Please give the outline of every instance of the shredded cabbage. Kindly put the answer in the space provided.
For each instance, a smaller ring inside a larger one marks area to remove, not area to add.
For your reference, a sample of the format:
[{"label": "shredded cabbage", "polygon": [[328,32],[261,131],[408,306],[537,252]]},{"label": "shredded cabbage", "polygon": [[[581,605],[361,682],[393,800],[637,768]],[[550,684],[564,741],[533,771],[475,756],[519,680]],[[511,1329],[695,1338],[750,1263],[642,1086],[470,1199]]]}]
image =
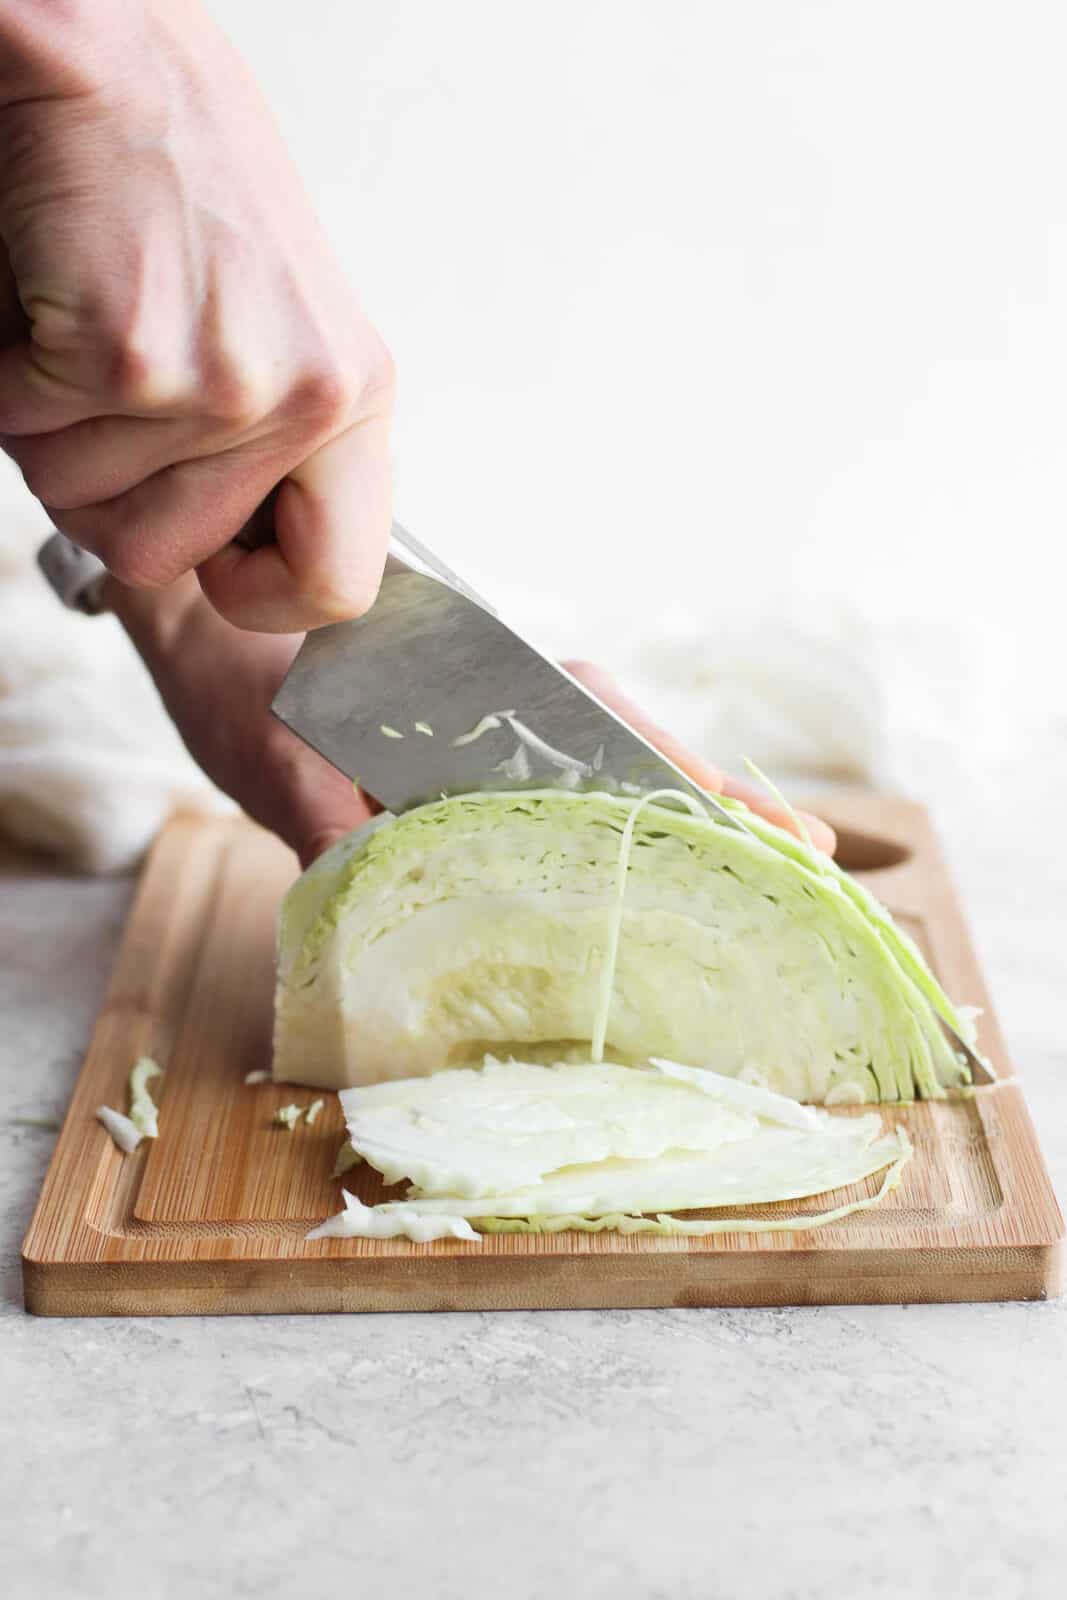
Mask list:
[{"label": "shredded cabbage", "polygon": [[290,1104],[277,1109],[272,1120],[277,1125],[284,1127],[291,1132],[303,1114],[304,1108],[294,1104]]},{"label": "shredded cabbage", "polygon": [[363,1157],[353,1148],[350,1140],[346,1139],[338,1151],[330,1177],[334,1179],[341,1177],[353,1167],[363,1161]]},{"label": "shredded cabbage", "polygon": [[[308,1236],[432,1237],[424,1229],[436,1220],[455,1238],[457,1219],[487,1231],[553,1231],[567,1227],[621,1226],[624,1231],[707,1233],[817,1227],[875,1203],[897,1182],[912,1149],[903,1130],[885,1131],[878,1113],[843,1117],[799,1105],[762,1089],[670,1062],[649,1070],[599,1064],[557,1066],[489,1061],[480,1072],[460,1070],[341,1094],[352,1145],[389,1183],[412,1179],[406,1199],[369,1206],[346,1193],[345,1210]],[[885,1170],[887,1175],[876,1195],[855,1197],[814,1216],[787,1218],[675,1218],[670,1212],[795,1200],[843,1188]]]},{"label": "shredded cabbage", "polygon": [[116,1144],[124,1153],[130,1153],[139,1145],[144,1135],[141,1129],[136,1126],[131,1119],[107,1106],[97,1107],[95,1115],[107,1130]]},{"label": "shredded cabbage", "polygon": [[704,814],[698,803],[685,792],[672,789],[655,790],[638,801],[631,809],[622,832],[616,871],[615,891],[609,914],[607,947],[601,970],[598,1003],[592,1027],[591,1053],[594,1063],[603,1061],[606,1035],[616,975],[619,942],[623,920],[624,902],[636,822],[640,813],[647,805],[665,798],[680,799],[695,816]]},{"label": "shredded cabbage", "polygon": [[158,1137],[158,1109],[146,1086],[152,1078],[162,1075],[162,1068],[150,1057],[140,1057],[130,1073],[129,1088],[130,1109],[128,1118],[144,1137],[153,1138]]},{"label": "shredded cabbage", "polygon": [[745,757],[745,764],[750,773],[760,781],[790,818],[799,836],[807,846],[814,864],[821,868],[822,857],[814,845],[809,829],[801,816],[795,809],[782,792],[760,769],[753,761]]},{"label": "shredded cabbage", "polygon": [[510,712],[490,713],[482,717],[477,724],[465,733],[454,738],[451,742],[453,747],[457,748],[462,747],[479,739],[487,732],[499,729],[502,725],[502,718],[514,714]]}]

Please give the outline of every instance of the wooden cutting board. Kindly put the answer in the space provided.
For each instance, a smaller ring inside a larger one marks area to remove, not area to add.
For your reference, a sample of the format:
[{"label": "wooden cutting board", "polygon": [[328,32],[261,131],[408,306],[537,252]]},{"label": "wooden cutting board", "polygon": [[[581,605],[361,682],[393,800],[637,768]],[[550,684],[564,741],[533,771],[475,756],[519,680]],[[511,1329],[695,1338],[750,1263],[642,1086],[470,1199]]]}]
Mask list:
[{"label": "wooden cutting board", "polygon": [[[487,1237],[482,1244],[303,1238],[309,1227],[340,1207],[340,1183],[329,1176],[344,1133],[338,1100],[331,1093],[316,1123],[290,1132],[271,1124],[277,1106],[314,1099],[308,1090],[243,1083],[248,1071],[269,1068],[274,921],[279,898],[296,871],[293,858],[275,839],[247,822],[186,816],[171,821],[147,862],[97,1026],[23,1247],[25,1306],[42,1315],[82,1315],[802,1304],[1041,1298],[1061,1290],[1063,1225],[1020,1089],[1011,1081],[967,1099],[885,1110],[888,1120],[906,1124],[917,1150],[901,1185],[881,1206],[819,1230],[685,1239],[597,1234]],[[1003,1079],[1012,1073],[962,917],[924,811],[906,801],[858,793],[836,797],[825,809],[840,831],[839,858],[872,888],[914,934],[952,997],[985,1007],[981,1040]],[[101,1103],[124,1109],[128,1071],[139,1054],[151,1054],[167,1071],[157,1088],[161,1136],[123,1157],[93,1115]],[[381,1197],[378,1179],[364,1166],[346,1179],[367,1201]],[[768,1215],[827,1209],[822,1199],[756,1209]],[[874,1190],[873,1180],[834,1194],[834,1203]]]}]

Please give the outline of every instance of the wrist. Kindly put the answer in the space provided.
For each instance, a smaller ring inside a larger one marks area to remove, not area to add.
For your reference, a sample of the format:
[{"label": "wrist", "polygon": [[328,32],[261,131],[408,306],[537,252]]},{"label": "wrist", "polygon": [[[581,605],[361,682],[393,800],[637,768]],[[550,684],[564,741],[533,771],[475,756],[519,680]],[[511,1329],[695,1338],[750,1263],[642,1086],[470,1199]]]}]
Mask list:
[{"label": "wrist", "polygon": [[164,587],[153,589],[136,589],[122,583],[109,573],[101,585],[102,608],[116,616],[139,652],[151,669],[165,658],[176,645],[191,608],[203,597],[195,574],[189,574]]}]

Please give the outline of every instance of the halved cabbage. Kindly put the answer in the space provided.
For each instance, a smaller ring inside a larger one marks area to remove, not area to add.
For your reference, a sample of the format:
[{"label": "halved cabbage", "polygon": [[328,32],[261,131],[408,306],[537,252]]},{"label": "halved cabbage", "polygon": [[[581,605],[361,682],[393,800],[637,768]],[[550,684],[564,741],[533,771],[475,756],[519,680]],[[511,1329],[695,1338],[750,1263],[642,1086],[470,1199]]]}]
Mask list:
[{"label": "halved cabbage", "polygon": [[[611,794],[550,791],[466,794],[373,823],[339,843],[302,875],[285,900],[280,921],[274,1078],[332,1088],[414,1076],[481,1062],[487,1052],[543,1062],[588,1058],[615,912],[614,891],[621,841],[635,801]],[[969,1072],[936,1021],[938,1012],[970,1040],[974,1025],[949,1002],[915,946],[871,895],[825,856],[733,802],[744,829],[645,800],[635,820],[606,1035],[606,1059],[634,1065],[665,1056],[817,1103],[909,1100],[967,1082]]]}]

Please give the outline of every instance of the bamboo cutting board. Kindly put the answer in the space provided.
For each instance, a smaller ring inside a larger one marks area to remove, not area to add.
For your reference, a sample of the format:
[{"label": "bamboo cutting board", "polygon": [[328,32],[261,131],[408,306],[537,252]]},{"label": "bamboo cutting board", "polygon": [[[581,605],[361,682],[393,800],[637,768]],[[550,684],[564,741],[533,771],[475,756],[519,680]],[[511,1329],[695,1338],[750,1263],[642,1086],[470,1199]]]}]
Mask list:
[{"label": "bamboo cutting board", "polygon": [[[344,1133],[338,1100],[330,1094],[316,1124],[287,1131],[271,1124],[277,1106],[314,1099],[307,1089],[244,1084],[246,1072],[269,1067],[274,923],[277,902],[296,871],[293,859],[275,839],[246,822],[186,816],[171,821],[148,860],[97,1026],[23,1248],[26,1308],[50,1315],[82,1315],[802,1304],[1038,1298],[1060,1292],[1063,1225],[1019,1086],[1011,1081],[966,1099],[883,1110],[888,1120],[905,1122],[917,1150],[900,1186],[882,1205],[818,1230],[689,1238],[610,1235],[490,1236],[481,1245],[352,1239],[303,1240],[309,1227],[340,1207],[340,1183],[329,1176]],[[1012,1073],[962,918],[925,814],[909,802],[859,793],[837,797],[825,808],[840,832],[839,859],[868,883],[917,939],[952,997],[985,1007],[981,1043],[1003,1079]],[[160,1104],[160,1138],[123,1157],[94,1116],[101,1103],[124,1109],[128,1071],[138,1054],[153,1055],[167,1074],[153,1086]],[[365,1166],[345,1179],[368,1201],[381,1197],[380,1183]],[[824,1197],[750,1212],[818,1212],[831,1203]],[[876,1179],[834,1194],[834,1204],[874,1190]]]}]

